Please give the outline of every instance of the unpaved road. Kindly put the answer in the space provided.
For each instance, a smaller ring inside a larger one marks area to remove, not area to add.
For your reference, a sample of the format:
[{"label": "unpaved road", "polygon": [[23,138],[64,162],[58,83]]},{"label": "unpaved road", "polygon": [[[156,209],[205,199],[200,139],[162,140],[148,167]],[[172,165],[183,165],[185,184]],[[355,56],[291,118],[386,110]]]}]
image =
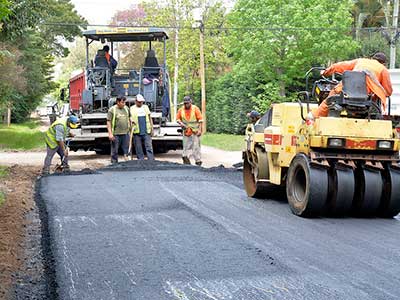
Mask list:
[{"label": "unpaved road", "polygon": [[287,203],[281,200],[257,200],[247,198],[242,188],[241,173],[233,170],[188,168],[157,162],[153,164],[131,162],[94,174],[44,177],[40,183],[40,201],[48,209],[47,221],[56,277],[52,278],[58,285],[56,291],[60,299],[314,299],[360,299],[365,300],[400,299],[400,223],[400,219],[302,219],[291,214]]},{"label": "unpaved road", "polygon": [[[222,165],[226,167],[230,167],[234,164],[241,162],[241,151],[226,151],[218,149],[212,147],[202,146],[202,158],[204,167],[212,167]],[[110,164],[110,155],[98,155],[93,151],[83,152],[85,151],[79,151],[77,152],[70,152],[70,164],[72,170],[80,170],[86,168],[91,168],[91,169],[103,167]],[[15,164],[27,166],[43,166],[43,162],[46,154],[44,151],[28,152],[20,152],[16,151],[0,152],[0,165],[13,165]],[[168,153],[160,154],[156,154],[156,160],[175,162],[178,163],[182,163],[182,151],[178,150],[179,151],[169,151]],[[56,154],[53,159],[53,166],[60,161],[58,155]],[[191,163],[194,163],[193,158]]]}]

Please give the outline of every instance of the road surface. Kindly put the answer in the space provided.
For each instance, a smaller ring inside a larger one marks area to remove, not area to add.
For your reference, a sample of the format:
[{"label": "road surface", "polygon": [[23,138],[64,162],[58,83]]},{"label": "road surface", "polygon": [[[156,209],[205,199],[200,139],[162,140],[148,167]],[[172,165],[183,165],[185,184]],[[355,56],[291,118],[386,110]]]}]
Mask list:
[{"label": "road surface", "polygon": [[186,168],[165,163],[143,164],[133,162],[123,167],[100,171],[96,174],[44,177],[40,184],[40,200],[47,206],[50,243],[53,253],[59,299],[255,299],[360,299],[365,300],[400,299],[400,219],[379,219],[329,218],[303,219],[292,215],[286,202],[278,199],[262,200],[249,199],[242,188],[241,173],[235,170]]}]

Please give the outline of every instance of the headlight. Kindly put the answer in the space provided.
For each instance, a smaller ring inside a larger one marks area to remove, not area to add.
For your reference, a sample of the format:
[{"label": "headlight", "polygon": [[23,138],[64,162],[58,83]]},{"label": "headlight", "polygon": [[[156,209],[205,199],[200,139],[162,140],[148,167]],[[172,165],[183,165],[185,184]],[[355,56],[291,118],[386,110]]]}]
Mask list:
[{"label": "headlight", "polygon": [[378,148],[381,149],[392,149],[392,142],[390,141],[378,141]]},{"label": "headlight", "polygon": [[344,147],[345,145],[345,139],[337,138],[332,138],[328,139],[328,146],[331,147]]}]

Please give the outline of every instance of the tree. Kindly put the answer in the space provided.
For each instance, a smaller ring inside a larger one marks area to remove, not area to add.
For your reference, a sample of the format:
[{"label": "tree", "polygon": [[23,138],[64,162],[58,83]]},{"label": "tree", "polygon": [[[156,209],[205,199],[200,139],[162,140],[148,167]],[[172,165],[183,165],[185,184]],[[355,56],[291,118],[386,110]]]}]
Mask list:
[{"label": "tree", "polygon": [[357,47],[347,29],[351,27],[352,19],[350,12],[351,1],[337,1],[333,7],[331,0],[299,0],[285,1],[263,0],[239,0],[229,17],[230,27],[251,28],[242,30],[235,30],[231,32],[229,47],[236,64],[234,71],[253,78],[257,85],[264,84],[268,82],[276,82],[279,88],[280,97],[286,98],[288,91],[288,87],[296,85],[307,69],[314,64],[321,64],[331,60],[336,60],[349,57]]},{"label": "tree", "polygon": [[[9,2],[6,0],[0,0],[0,20],[1,20],[6,17],[7,17],[10,12],[9,7]],[[0,29],[1,27],[1,22],[0,24]]]},{"label": "tree", "polygon": [[[54,57],[67,54],[67,49],[62,45],[61,40],[72,41],[75,36],[80,33],[80,24],[85,23],[84,19],[77,14],[70,0],[9,0],[9,15],[2,19],[3,26],[0,35],[0,41],[11,54],[8,58],[13,59],[18,68],[21,80],[16,81],[17,76],[0,95],[0,103],[11,103],[13,107],[13,120],[22,122],[40,102],[44,96],[58,86],[52,81],[53,65]],[[62,26],[56,24],[65,22],[78,24],[75,26]],[[18,86],[23,80],[26,84],[23,92]],[[0,67],[8,68],[8,62],[2,61]]]}]

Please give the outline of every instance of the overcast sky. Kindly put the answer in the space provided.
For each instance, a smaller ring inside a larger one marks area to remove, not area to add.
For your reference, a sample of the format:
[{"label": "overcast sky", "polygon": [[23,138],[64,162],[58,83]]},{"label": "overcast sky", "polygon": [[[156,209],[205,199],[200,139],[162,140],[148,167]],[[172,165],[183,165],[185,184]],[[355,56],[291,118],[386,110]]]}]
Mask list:
[{"label": "overcast sky", "polygon": [[133,0],[70,0],[75,5],[76,9],[80,15],[87,19],[90,24],[108,24],[114,14],[119,10],[124,10],[128,8],[132,5],[136,4],[141,1]]},{"label": "overcast sky", "polygon": [[[70,0],[75,6],[78,13],[88,20],[89,24],[104,25],[109,23],[112,17],[117,11],[121,10],[125,10],[131,6],[141,2],[141,0]],[[224,0],[226,7],[232,7],[234,0]],[[156,0],[154,1],[160,2],[160,0]]]}]

